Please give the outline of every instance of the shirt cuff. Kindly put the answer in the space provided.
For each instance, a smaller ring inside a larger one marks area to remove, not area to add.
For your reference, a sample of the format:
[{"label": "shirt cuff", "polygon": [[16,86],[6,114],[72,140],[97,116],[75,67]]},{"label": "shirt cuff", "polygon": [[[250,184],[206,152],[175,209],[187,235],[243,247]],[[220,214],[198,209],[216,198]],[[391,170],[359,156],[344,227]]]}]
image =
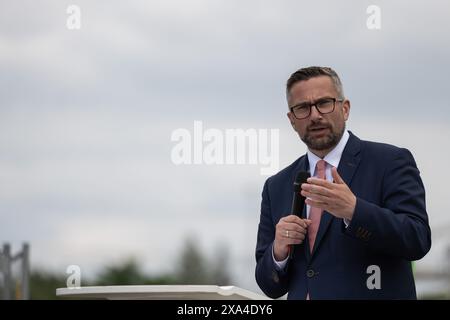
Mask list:
[{"label": "shirt cuff", "polygon": [[272,246],[272,257],[275,264],[277,270],[279,271],[284,269],[286,265],[289,258],[289,254],[287,258],[281,261],[276,261],[273,250],[273,244]]}]

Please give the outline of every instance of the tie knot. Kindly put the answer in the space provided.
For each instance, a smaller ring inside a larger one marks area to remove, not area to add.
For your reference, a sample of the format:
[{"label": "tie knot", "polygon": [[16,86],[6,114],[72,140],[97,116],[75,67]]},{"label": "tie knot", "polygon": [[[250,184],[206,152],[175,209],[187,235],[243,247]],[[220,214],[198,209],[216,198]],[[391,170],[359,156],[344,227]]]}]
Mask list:
[{"label": "tie knot", "polygon": [[325,161],[321,159],[317,162],[316,167],[317,177],[323,179],[325,179],[325,173],[326,161]]}]

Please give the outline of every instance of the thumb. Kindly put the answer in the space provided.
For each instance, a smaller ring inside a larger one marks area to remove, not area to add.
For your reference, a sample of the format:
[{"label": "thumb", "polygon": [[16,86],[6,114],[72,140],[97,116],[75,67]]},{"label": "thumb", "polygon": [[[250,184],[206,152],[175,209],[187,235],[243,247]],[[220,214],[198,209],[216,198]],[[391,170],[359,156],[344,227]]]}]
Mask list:
[{"label": "thumb", "polygon": [[336,167],[332,167],[332,176],[335,183],[340,184],[345,184],[345,183],[338,173]]}]

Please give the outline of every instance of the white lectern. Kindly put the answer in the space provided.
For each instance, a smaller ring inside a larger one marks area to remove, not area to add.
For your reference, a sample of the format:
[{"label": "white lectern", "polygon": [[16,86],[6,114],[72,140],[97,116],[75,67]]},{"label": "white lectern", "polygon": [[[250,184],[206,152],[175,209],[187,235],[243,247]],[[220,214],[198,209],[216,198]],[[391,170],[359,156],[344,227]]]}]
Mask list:
[{"label": "white lectern", "polygon": [[63,297],[79,299],[96,299],[119,300],[212,300],[271,300],[268,297],[240,288],[232,286],[196,285],[136,285],[132,286],[97,286],[74,288],[58,288],[55,294],[59,297]]}]

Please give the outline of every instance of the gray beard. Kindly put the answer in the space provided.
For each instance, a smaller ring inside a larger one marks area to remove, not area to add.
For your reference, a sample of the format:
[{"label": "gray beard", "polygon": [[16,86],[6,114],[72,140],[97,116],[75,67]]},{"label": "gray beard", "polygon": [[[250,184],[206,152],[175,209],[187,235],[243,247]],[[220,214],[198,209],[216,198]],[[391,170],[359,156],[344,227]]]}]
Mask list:
[{"label": "gray beard", "polygon": [[337,145],[342,137],[345,130],[345,124],[340,132],[336,132],[332,131],[326,136],[319,139],[316,139],[312,138],[308,133],[302,138],[301,136],[301,140],[306,144],[309,149],[321,151],[331,149]]}]

